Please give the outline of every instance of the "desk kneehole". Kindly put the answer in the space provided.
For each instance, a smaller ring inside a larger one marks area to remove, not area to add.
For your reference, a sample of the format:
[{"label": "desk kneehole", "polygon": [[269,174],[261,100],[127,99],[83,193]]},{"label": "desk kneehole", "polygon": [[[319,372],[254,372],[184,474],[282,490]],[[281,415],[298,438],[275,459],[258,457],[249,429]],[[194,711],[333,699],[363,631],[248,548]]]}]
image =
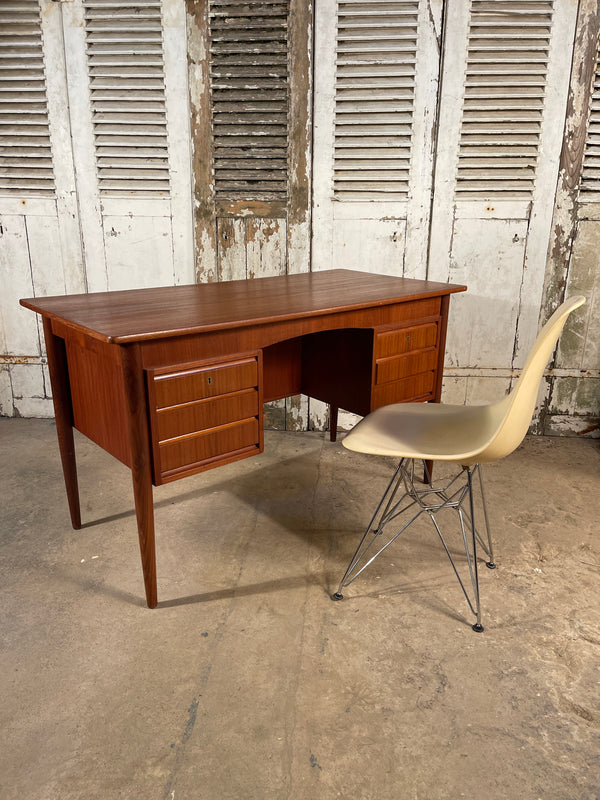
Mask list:
[{"label": "desk kneehole", "polygon": [[263,451],[261,380],[261,363],[260,352],[225,361],[198,362],[146,370],[153,459],[154,481],[156,485],[240,459]]}]

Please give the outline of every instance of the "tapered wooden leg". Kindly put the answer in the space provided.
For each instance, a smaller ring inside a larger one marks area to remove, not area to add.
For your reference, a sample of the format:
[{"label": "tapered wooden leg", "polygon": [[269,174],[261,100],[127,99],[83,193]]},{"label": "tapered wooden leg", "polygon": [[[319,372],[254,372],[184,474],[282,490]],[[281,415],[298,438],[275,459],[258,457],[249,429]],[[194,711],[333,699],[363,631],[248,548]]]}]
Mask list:
[{"label": "tapered wooden leg", "polygon": [[330,405],[329,407],[330,415],[329,413],[330,423],[330,441],[335,442],[337,438],[338,411],[338,406]]},{"label": "tapered wooden leg", "polygon": [[73,429],[73,416],[66,353],[64,340],[53,333],[51,321],[44,316],[43,321],[48,365],[51,383],[58,441],[72,525],[74,529],[81,529],[81,517]]},{"label": "tapered wooden leg", "polygon": [[423,483],[427,484],[431,484],[432,480],[433,468],[434,461],[428,460],[424,463],[426,464],[426,468],[424,471]]},{"label": "tapered wooden leg", "polygon": [[150,609],[157,606],[157,589],[155,543],[150,443],[148,429],[144,380],[139,345],[121,346],[124,381],[127,405],[132,463],[131,468],[141,557],[147,605]]}]

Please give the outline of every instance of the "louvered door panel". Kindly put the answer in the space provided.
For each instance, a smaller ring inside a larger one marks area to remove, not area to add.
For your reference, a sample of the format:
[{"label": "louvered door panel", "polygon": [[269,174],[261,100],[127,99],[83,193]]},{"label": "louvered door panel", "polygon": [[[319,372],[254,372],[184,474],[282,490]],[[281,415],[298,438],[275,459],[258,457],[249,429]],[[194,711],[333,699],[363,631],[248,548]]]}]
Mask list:
[{"label": "louvered door panel", "polygon": [[46,97],[46,86],[39,2],[35,0],[15,0],[0,3],[0,193],[24,196],[52,196],[55,190]]},{"label": "louvered door panel", "polygon": [[587,134],[580,188],[580,200],[586,202],[600,202],[600,60],[597,56],[596,67]]},{"label": "louvered door panel", "polygon": [[338,200],[405,199],[408,193],[412,133],[419,4],[417,0],[343,0],[338,5],[335,92],[334,194]]},{"label": "louvered door panel", "polygon": [[456,302],[455,314],[450,314],[446,351],[448,402],[484,403],[510,389],[513,381],[500,371],[509,365],[514,371],[522,367],[535,338],[546,277],[548,247],[563,138],[578,7],[572,0],[472,0],[454,4],[446,17],[445,46],[429,258],[429,279],[466,283],[470,290]]},{"label": "louvered door panel", "polygon": [[456,189],[457,199],[507,198],[529,200],[533,194],[539,150],[553,14],[553,0],[472,0]]},{"label": "louvered door panel", "polygon": [[210,4],[210,72],[212,111],[214,182],[217,204],[232,201],[277,201],[285,203],[287,197],[288,127],[289,92],[288,85],[288,23],[289,3],[283,0],[213,0]]},{"label": "louvered door panel", "polygon": [[169,174],[161,12],[161,0],[84,0],[86,40],[98,182],[101,195],[128,195],[169,196]]}]

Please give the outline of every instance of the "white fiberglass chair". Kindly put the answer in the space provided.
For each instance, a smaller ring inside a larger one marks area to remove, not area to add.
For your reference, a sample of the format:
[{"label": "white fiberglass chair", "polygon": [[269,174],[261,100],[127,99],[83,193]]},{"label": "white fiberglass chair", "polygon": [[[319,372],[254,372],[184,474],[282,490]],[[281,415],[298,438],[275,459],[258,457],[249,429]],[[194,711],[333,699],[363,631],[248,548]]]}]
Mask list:
[{"label": "white fiberglass chair", "polygon": [[[472,629],[482,633],[476,543],[481,544],[487,556],[487,567],[495,568],[480,465],[507,456],[520,444],[528,429],[534,410],[541,378],[569,314],[585,302],[585,297],[573,297],[559,307],[540,331],[518,381],[511,392],[496,404],[476,406],[418,403],[395,404],[379,408],[360,421],[345,437],[342,443],[347,449],[363,453],[400,458],[400,462],[332,599],[343,599],[342,589],[352,583],[365,568],[422,514],[427,514],[433,523],[476,620]],[[472,592],[471,599],[440,529],[435,515],[443,509],[454,509],[458,514]],[[461,470],[455,477],[436,487],[431,482],[427,461],[446,461],[459,463]],[[486,533],[486,541],[480,536],[475,525],[473,482],[474,474],[478,474]],[[415,460],[423,461],[425,480],[422,484],[416,477]],[[407,523],[399,521],[399,516],[410,511]],[[384,530],[389,524],[392,531],[384,536]]]}]

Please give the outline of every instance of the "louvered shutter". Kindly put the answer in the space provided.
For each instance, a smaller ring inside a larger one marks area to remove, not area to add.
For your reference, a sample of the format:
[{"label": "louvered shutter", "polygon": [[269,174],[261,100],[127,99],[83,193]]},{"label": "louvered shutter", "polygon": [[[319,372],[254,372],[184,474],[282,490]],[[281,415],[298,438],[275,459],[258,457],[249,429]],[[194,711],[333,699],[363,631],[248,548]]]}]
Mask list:
[{"label": "louvered shutter", "polygon": [[434,151],[433,141],[437,104],[442,8],[442,0],[324,0],[316,5],[315,90],[313,244],[313,269],[340,267],[419,277],[425,277]]},{"label": "louvered shutter", "polygon": [[289,2],[278,0],[210,0],[210,81],[211,85],[214,181],[217,202],[240,201],[286,201],[287,193],[289,81],[288,76],[288,24]]},{"label": "louvered shutter", "polygon": [[46,84],[42,45],[42,36],[39,3],[35,0],[16,0],[9,2],[0,3],[0,192],[4,194],[14,194],[22,196],[52,196],[55,190],[46,97]]},{"label": "louvered shutter", "polygon": [[419,0],[382,0],[376,3],[352,0],[341,0],[338,5],[335,92],[334,193],[336,199],[405,199],[408,193],[413,115]]},{"label": "louvered shutter", "polygon": [[565,120],[577,9],[571,0],[474,0],[456,3],[447,16],[429,258],[430,279],[464,283],[470,291],[452,301],[457,313],[450,316],[447,343],[448,402],[484,403],[508,391],[535,338],[539,316]]},{"label": "louvered shutter", "polygon": [[105,291],[194,281],[191,193],[190,122],[187,70],[186,0],[71,0],[61,3],[73,150],[77,171],[77,191],[89,291]]},{"label": "louvered shutter", "polygon": [[495,198],[532,199],[539,149],[554,4],[552,0],[472,0],[458,166],[456,186],[457,197],[462,199]]},{"label": "louvered shutter", "polygon": [[134,194],[153,196],[169,196],[169,173],[161,11],[161,0],[84,0],[87,55],[99,193],[106,195]]},{"label": "louvered shutter", "polygon": [[198,280],[229,280],[308,270],[309,243],[311,64],[312,6],[304,0],[201,0],[188,18],[190,41],[194,42],[190,73],[190,95],[192,99],[195,224],[197,248]]},{"label": "louvered shutter", "polygon": [[584,156],[580,190],[580,200],[586,202],[594,201],[598,202],[600,198],[600,60],[597,56],[593,91],[592,92],[590,114]]}]

